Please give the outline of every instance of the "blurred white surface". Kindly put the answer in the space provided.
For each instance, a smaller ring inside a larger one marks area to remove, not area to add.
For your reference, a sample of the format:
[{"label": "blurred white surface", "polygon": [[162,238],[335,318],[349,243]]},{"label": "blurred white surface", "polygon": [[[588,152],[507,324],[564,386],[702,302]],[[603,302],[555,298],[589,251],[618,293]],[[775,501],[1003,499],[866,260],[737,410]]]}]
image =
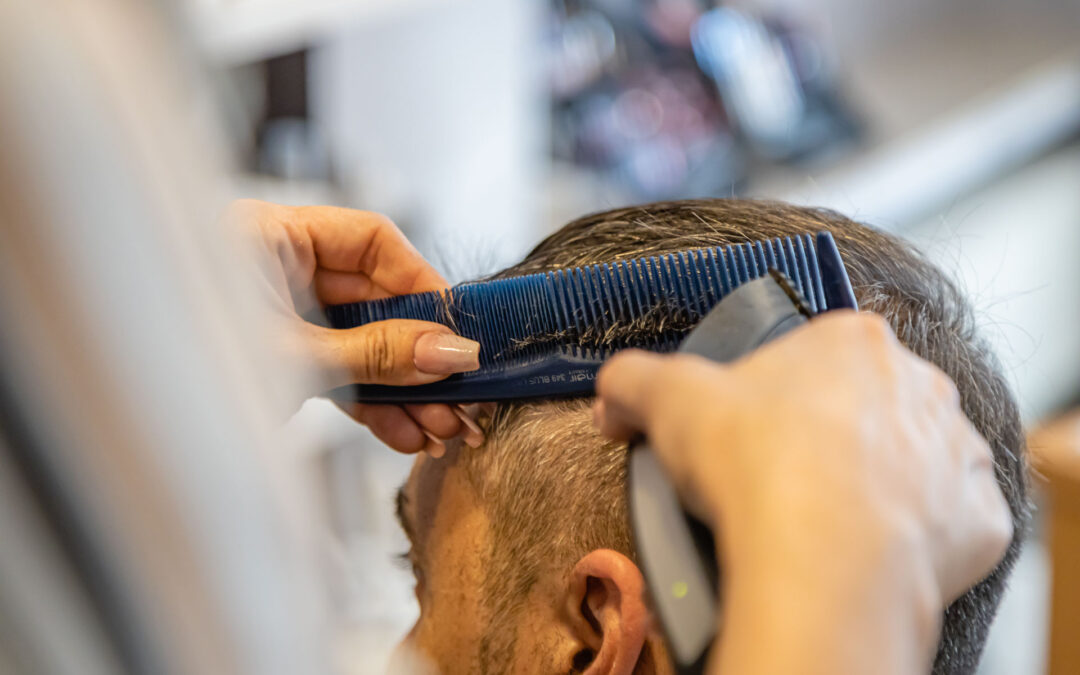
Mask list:
[{"label": "blurred white surface", "polygon": [[238,63],[269,58],[293,51],[319,40],[338,29],[342,24],[375,23],[386,20],[409,20],[427,10],[449,4],[449,0],[307,0],[300,2],[293,0],[183,0],[192,17],[202,48],[218,62]]},{"label": "blurred white surface", "polygon": [[547,104],[539,59],[539,5],[525,0],[464,0],[395,22],[345,24],[311,53],[312,118],[324,133],[338,160],[335,168],[357,207],[384,212],[400,223],[421,252],[454,281],[488,272],[521,256],[537,235],[537,194],[546,160]]},{"label": "blurred white surface", "polygon": [[408,551],[409,544],[394,517],[395,492],[405,481],[414,458],[391,451],[327,399],[310,399],[290,421],[285,430],[288,434],[308,439],[321,455],[315,459],[321,466],[326,512],[331,516],[322,542],[327,571],[337,592],[331,600],[335,617],[335,661],[345,672],[363,675],[384,673],[391,652],[418,617],[418,608],[413,591],[412,574],[395,562],[396,555]]},{"label": "blurred white surface", "polygon": [[1080,266],[1076,261],[1080,246],[1080,144],[1074,143],[948,205],[935,217],[903,231],[946,270],[957,276],[972,298],[981,315],[984,333],[991,341],[1013,383],[1026,421],[1033,422],[1051,413],[1074,397],[1080,384],[1080,351],[1077,339],[1080,331]]},{"label": "blurred white surface", "polygon": [[975,190],[1060,145],[1080,130],[1080,58],[1067,56],[1045,63],[936,119],[886,142],[833,169],[799,179],[797,187],[782,188],[786,201],[830,208],[886,229],[898,231],[969,191]]}]

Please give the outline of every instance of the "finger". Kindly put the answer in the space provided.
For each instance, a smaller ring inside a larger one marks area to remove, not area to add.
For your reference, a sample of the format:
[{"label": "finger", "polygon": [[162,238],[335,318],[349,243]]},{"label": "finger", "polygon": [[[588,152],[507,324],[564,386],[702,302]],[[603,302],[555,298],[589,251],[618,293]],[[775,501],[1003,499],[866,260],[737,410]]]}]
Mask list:
[{"label": "finger", "polygon": [[986,514],[986,525],[976,548],[978,552],[973,563],[977,579],[982,579],[994,569],[1005,555],[1015,534],[1012,519],[1012,512],[997,480],[992,465],[977,468],[978,485],[978,503],[980,512]]},{"label": "finger", "polygon": [[702,388],[711,389],[715,386],[714,378],[724,371],[724,367],[697,357],[685,355],[659,355],[637,350],[626,350],[616,355],[603,366],[598,375],[596,391],[600,402],[600,431],[625,439],[628,433],[643,431],[651,435],[657,431],[658,421],[663,421],[665,428],[685,429],[696,411],[700,414],[702,404],[710,409],[722,407],[723,401],[700,401],[700,395]]},{"label": "finger", "polygon": [[463,425],[463,439],[467,445],[473,448],[478,448],[484,443],[485,437],[482,429],[475,420],[476,417],[479,413],[479,406],[473,405],[468,406],[460,404],[452,407],[453,412],[458,416]]},{"label": "finger", "polygon": [[404,405],[406,411],[421,427],[440,439],[447,440],[455,437],[462,432],[462,423],[460,419],[453,411],[449,405],[443,404],[429,404],[425,405]]},{"label": "finger", "polygon": [[630,441],[642,431],[636,423],[632,423],[628,420],[624,420],[622,416],[608,413],[603,398],[597,398],[592,407],[593,423],[602,435],[618,441]]},{"label": "finger", "polygon": [[647,385],[648,377],[656,375],[661,368],[662,357],[635,350],[625,350],[615,355],[604,364],[598,372],[596,388],[597,402],[594,411],[602,434],[622,439],[635,432],[645,431],[648,424],[645,416],[653,407],[651,393],[654,389]]},{"label": "finger", "polygon": [[315,298],[324,306],[380,299],[390,297],[394,295],[373,282],[366,274],[359,272],[344,272],[319,268],[315,270],[312,284]]},{"label": "finger", "polygon": [[389,218],[375,213],[332,207],[296,207],[293,214],[304,225],[312,240],[319,267],[342,272],[364,272],[372,282],[392,295],[444,289],[448,284],[419,253]]},{"label": "finger", "polygon": [[410,454],[424,449],[430,441],[419,426],[401,407],[390,405],[377,405],[339,402],[338,405],[357,421],[369,428],[378,439],[393,449],[403,453]]},{"label": "finger", "polygon": [[946,603],[952,602],[992,572],[1005,555],[1013,535],[1013,527],[1010,514],[1005,499],[994,480],[979,478],[971,490],[973,497],[966,506],[966,513],[954,515],[954,526],[964,530],[955,534],[949,550],[941,552],[940,584],[942,596]]},{"label": "finger", "polygon": [[446,449],[446,443],[427,430],[423,430],[428,439],[428,443],[424,446],[424,451],[433,458],[439,458],[445,455]]},{"label": "finger", "polygon": [[718,381],[726,376],[726,366],[688,355],[659,355],[636,351],[626,351],[615,356],[601,369],[597,381],[598,406],[594,412],[599,419],[601,432],[619,439],[629,439],[635,432],[646,432],[651,447],[684,499],[696,506],[695,513],[708,519],[709,510],[703,507],[700,460],[702,449],[717,447],[715,440],[702,435],[702,420],[710,420],[706,428],[728,427],[729,396],[723,383]]},{"label": "finger", "polygon": [[330,388],[355,383],[405,386],[431,383],[454,373],[479,369],[479,343],[459,336],[441,324],[410,320],[387,320],[368,324],[350,329],[331,329],[305,324],[311,336],[309,351],[320,371],[324,373]]},{"label": "finger", "polygon": [[[256,200],[245,199],[232,202],[223,215],[223,220],[246,240],[250,249],[265,254],[259,260],[262,273],[260,281],[276,301],[284,302],[291,307],[300,299],[307,288],[316,265],[315,256],[308,236],[289,223],[287,216],[290,208]],[[298,307],[296,311],[305,312],[307,307]]]},{"label": "finger", "polygon": [[333,305],[385,298],[391,296],[388,292],[374,284],[366,274],[355,272],[346,272],[319,268],[314,272],[313,287],[315,296],[322,305]]}]

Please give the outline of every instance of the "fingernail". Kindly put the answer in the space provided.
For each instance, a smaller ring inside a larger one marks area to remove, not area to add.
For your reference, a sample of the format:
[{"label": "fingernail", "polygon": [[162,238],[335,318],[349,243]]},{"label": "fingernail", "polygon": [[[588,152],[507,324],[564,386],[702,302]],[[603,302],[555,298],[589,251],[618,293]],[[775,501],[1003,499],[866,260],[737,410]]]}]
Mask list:
[{"label": "fingernail", "polygon": [[474,403],[472,404],[458,404],[458,407],[470,418],[475,421],[481,412],[480,405]]},{"label": "fingernail", "polygon": [[454,412],[466,427],[466,429],[462,437],[465,443],[473,448],[478,448],[484,442],[484,435],[482,430],[479,426],[468,414],[463,406],[459,405],[452,408]]},{"label": "fingernail", "polygon": [[446,374],[476,370],[480,367],[478,358],[480,346],[478,342],[450,333],[426,333],[417,340],[414,346],[414,363],[419,370],[431,374]]},{"label": "fingernail", "polygon": [[428,430],[424,429],[423,433],[428,437],[430,442],[424,448],[430,457],[435,458],[441,458],[445,453],[446,447],[444,442]]}]

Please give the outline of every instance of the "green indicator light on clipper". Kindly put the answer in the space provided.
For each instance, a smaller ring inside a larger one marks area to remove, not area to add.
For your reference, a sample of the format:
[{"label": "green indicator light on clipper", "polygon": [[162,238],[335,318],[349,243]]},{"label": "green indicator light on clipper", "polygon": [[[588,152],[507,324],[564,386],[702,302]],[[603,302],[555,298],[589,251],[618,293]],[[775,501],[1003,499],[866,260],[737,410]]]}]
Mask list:
[{"label": "green indicator light on clipper", "polygon": [[677,581],[672,586],[672,594],[677,599],[683,599],[688,593],[688,584],[684,581]]}]

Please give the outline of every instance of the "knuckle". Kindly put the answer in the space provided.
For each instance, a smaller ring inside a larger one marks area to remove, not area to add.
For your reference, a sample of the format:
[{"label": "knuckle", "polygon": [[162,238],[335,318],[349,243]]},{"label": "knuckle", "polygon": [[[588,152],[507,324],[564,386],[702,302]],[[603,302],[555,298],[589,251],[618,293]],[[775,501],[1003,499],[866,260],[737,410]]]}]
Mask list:
[{"label": "knuckle", "polygon": [[1007,506],[1001,498],[1000,508],[983,514],[973,547],[978,551],[978,555],[982,562],[982,571],[987,574],[1003,559],[1015,536],[1014,524]]},{"label": "knuckle", "polygon": [[389,377],[395,372],[396,356],[392,341],[383,330],[375,330],[364,340],[359,343],[360,351],[357,361],[361,376],[370,381],[378,381]]},{"label": "knuckle", "polygon": [[363,227],[372,231],[393,232],[397,232],[400,230],[390,217],[380,213],[371,211],[359,211],[355,222],[362,224]]},{"label": "knuckle", "polygon": [[998,519],[998,525],[994,533],[994,546],[997,554],[994,559],[1000,560],[1005,554],[1015,535],[1015,529],[1006,506],[1005,511],[1002,517]]},{"label": "knuckle", "polygon": [[1015,530],[1010,511],[1002,498],[1001,503],[1001,512],[996,520],[992,535],[995,546],[999,552],[999,556],[1004,554],[1005,550],[1011,542],[1015,534]]},{"label": "knuckle", "polygon": [[853,318],[853,329],[850,336],[859,342],[859,350],[870,363],[874,364],[877,371],[890,378],[895,377],[899,371],[903,369],[908,356],[914,356],[902,349],[888,321],[879,315],[871,313],[860,313]]},{"label": "knuckle", "polygon": [[838,311],[828,313],[813,323],[817,327],[818,335],[817,339],[826,346],[850,345],[855,344],[870,352],[883,351],[899,343],[891,326],[885,318],[878,314],[871,312]]},{"label": "knuckle", "polygon": [[379,227],[397,229],[396,225],[391,218],[383,214],[376,212],[372,212],[364,212],[365,217],[369,219],[373,224]]}]

